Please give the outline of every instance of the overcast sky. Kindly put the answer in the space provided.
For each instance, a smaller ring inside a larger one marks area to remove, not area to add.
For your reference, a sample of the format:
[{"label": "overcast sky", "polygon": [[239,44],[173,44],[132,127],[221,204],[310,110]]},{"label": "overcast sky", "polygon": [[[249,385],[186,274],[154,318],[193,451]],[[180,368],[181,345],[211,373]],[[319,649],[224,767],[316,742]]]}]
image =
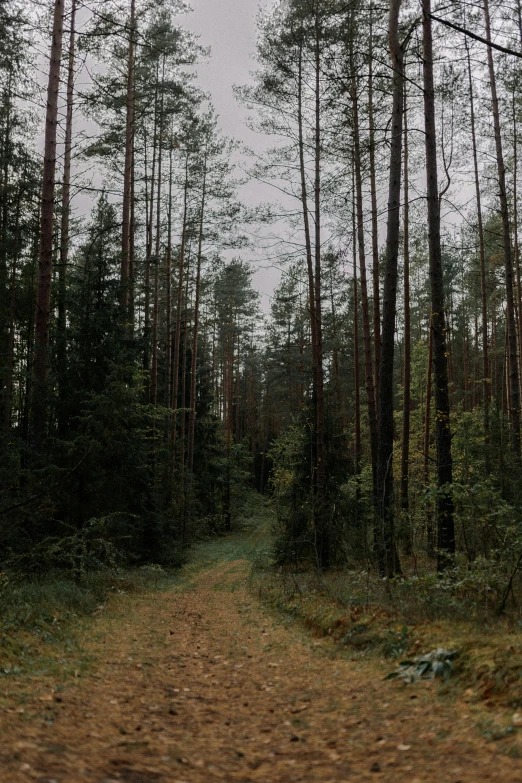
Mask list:
[{"label": "overcast sky", "polygon": [[[264,8],[272,4],[273,0],[189,0],[193,12],[179,19],[182,25],[200,36],[201,45],[211,47],[212,53],[210,60],[199,67],[199,83],[202,89],[210,93],[212,101],[219,116],[219,123],[224,133],[256,149],[268,145],[268,141],[246,127],[246,109],[237,102],[233,92],[233,84],[246,84],[249,80],[249,73],[257,67],[252,57],[256,47],[256,20],[260,6]],[[253,264],[259,268],[254,275],[254,284],[263,296],[263,308],[268,308],[268,298],[280,277],[279,270],[267,268],[261,257],[252,258]],[[275,196],[271,190],[251,181],[242,191],[242,196],[249,204],[257,203]]]},{"label": "overcast sky", "polygon": [[248,81],[249,72],[256,66],[251,58],[256,46],[256,20],[260,0],[190,0],[193,12],[182,18],[182,25],[199,35],[201,44],[212,48],[212,56],[209,63],[202,65],[199,70],[201,88],[211,93],[213,102],[220,116],[221,126],[226,134],[247,141],[249,140],[249,133],[244,124],[245,114],[234,97],[232,88],[234,84],[242,84]]}]

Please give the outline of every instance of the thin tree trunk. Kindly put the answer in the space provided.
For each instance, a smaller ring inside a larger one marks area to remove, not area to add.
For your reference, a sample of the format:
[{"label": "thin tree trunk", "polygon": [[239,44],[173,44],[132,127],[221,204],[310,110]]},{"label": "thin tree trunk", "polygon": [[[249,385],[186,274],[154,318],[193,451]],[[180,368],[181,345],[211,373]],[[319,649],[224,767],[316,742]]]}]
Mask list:
[{"label": "thin tree trunk", "polygon": [[308,279],[311,334],[312,334],[312,358],[314,381],[316,376],[316,338],[315,287],[312,246],[310,224],[310,215],[308,203],[308,194],[306,178],[305,155],[305,147],[303,123],[303,57],[302,44],[300,44],[298,55],[298,101],[297,105],[298,119],[298,135],[301,191],[301,200],[302,204]]},{"label": "thin tree trunk", "polygon": [[135,0],[130,0],[130,14],[127,73],[125,149],[123,199],[122,234],[122,250],[120,280],[120,303],[123,308],[127,308],[130,299],[129,292],[130,268],[131,222],[132,185],[133,177],[133,150],[135,99],[134,79],[135,65]]},{"label": "thin tree trunk", "polygon": [[315,264],[316,368],[316,487],[317,505],[315,511],[316,549],[319,568],[327,568],[330,563],[330,544],[326,510],[326,481],[327,477],[324,396],[323,346],[322,327],[322,285],[321,280],[322,272],[321,265],[322,255],[321,236],[322,138],[321,115],[321,61],[319,9],[316,4],[315,15],[315,154],[314,198],[315,216]]},{"label": "thin tree trunk", "polygon": [[[514,283],[510,220],[506,184],[505,166],[503,152],[498,98],[492,48],[488,45],[487,52],[495,138],[499,192],[503,232],[503,246],[505,270],[506,300],[506,317],[508,341],[509,375],[509,391],[510,407],[509,411],[510,431],[510,443],[516,455],[520,455],[520,395],[515,314]],[[489,7],[489,0],[483,0],[487,42],[491,42],[491,31]]]},{"label": "thin tree trunk", "polygon": [[161,93],[159,127],[157,194],[156,205],[156,229],[154,259],[153,315],[152,332],[152,354],[151,377],[151,399],[152,405],[157,406],[158,371],[158,331],[159,309],[159,278],[160,256],[161,224],[161,200],[162,178],[163,147],[162,140],[163,135],[164,103],[165,57],[164,55],[163,60]]},{"label": "thin tree trunk", "polygon": [[412,545],[411,526],[409,518],[409,468],[410,446],[411,400],[411,325],[410,302],[410,259],[409,236],[409,149],[407,111],[407,95],[405,89],[404,100],[404,235],[403,239],[404,251],[404,367],[403,394],[403,420],[401,470],[401,508],[407,518],[405,522],[407,526],[407,547],[408,553],[412,552]]},{"label": "thin tree trunk", "polygon": [[38,452],[42,450],[46,437],[47,421],[49,351],[52,267],[53,261],[53,234],[55,203],[56,159],[56,148],[60,70],[62,54],[64,8],[64,0],[55,0],[54,7],[53,29],[48,81],[41,210],[39,260],[36,305],[34,362],[34,380],[32,394],[32,420],[31,424],[33,445]]},{"label": "thin tree trunk", "polygon": [[135,242],[136,224],[135,171],[135,134],[133,131],[132,150],[132,162],[131,167],[132,171],[131,188],[130,225],[129,250],[128,281],[128,301],[127,305],[128,315],[128,330],[130,339],[134,339],[135,323],[135,277],[136,273],[135,262]]},{"label": "thin tree trunk", "polygon": [[205,150],[204,161],[204,171],[203,176],[201,208],[199,230],[196,274],[192,353],[190,398],[189,407],[188,456],[188,467],[189,471],[193,472],[194,464],[194,450],[197,395],[197,365],[198,343],[199,319],[201,276],[202,254],[203,244],[206,197],[207,165],[207,153]]},{"label": "thin tree trunk", "polygon": [[422,0],[423,18],[423,52],[425,131],[430,272],[432,308],[431,328],[433,332],[433,352],[436,411],[437,481],[437,523],[438,569],[442,570],[450,563],[448,556],[455,552],[454,507],[451,491],[452,479],[452,463],[448,377],[448,349],[446,335],[446,320],[440,232],[440,211],[437,166],[437,147],[435,121],[435,100],[433,66],[433,48],[431,18],[431,0]]},{"label": "thin tree trunk", "polygon": [[522,372],[522,295],[520,261],[520,251],[518,229],[518,148],[517,127],[516,104],[517,92],[513,89],[512,103],[513,119],[513,219],[514,251],[516,275],[516,293],[517,291],[516,305],[518,321],[517,328],[519,359],[519,381],[521,380],[520,375]]},{"label": "thin tree trunk", "polygon": [[21,189],[19,189],[16,208],[15,227],[16,244],[12,262],[10,279],[9,294],[8,325],[7,358],[6,356],[6,373],[3,417],[3,430],[6,434],[10,432],[11,424],[13,397],[15,354],[15,315],[16,293],[16,277],[21,247],[20,225],[21,193]]},{"label": "thin tree trunk", "polygon": [[355,67],[353,56],[353,38],[350,42],[351,93],[352,104],[355,176],[358,244],[363,334],[365,378],[370,434],[370,442],[374,489],[375,493],[377,489],[377,464],[378,432],[376,398],[374,383],[374,369],[373,365],[366,265],[364,233],[364,221],[360,141],[358,100]]},{"label": "thin tree trunk", "polygon": [[354,338],[354,383],[355,387],[354,391],[355,417],[355,472],[357,483],[357,498],[359,501],[360,493],[360,485],[359,480],[361,464],[361,426],[360,403],[360,369],[359,346],[359,323],[358,312],[359,308],[358,293],[357,266],[357,241],[354,186],[352,189],[353,205],[352,216],[353,265],[353,274]]},{"label": "thin tree trunk", "polygon": [[[372,223],[373,299],[374,343],[375,373],[375,390],[379,390],[379,379],[381,346],[380,284],[379,256],[378,235],[378,219],[375,150],[375,130],[373,96],[373,22],[372,17],[373,9],[371,5],[370,12],[370,42],[368,88],[369,136],[370,189],[371,193],[371,205]],[[378,406],[378,399],[376,399],[376,409]]]},{"label": "thin tree trunk", "polygon": [[393,71],[393,99],[388,206],[388,221],[386,247],[386,263],[382,312],[382,347],[380,373],[378,443],[376,518],[379,568],[381,575],[390,577],[400,572],[401,568],[395,541],[395,528],[393,494],[393,453],[394,437],[393,414],[394,386],[393,380],[396,318],[396,305],[400,232],[400,216],[403,122],[404,100],[404,53],[399,38],[399,19],[401,0],[391,0],[389,16],[389,45]]},{"label": "thin tree trunk", "polygon": [[168,202],[166,268],[165,270],[166,278],[166,354],[165,358],[166,362],[165,385],[166,394],[165,399],[166,408],[171,405],[171,396],[172,380],[171,376],[172,360],[172,224],[173,202],[173,146],[171,142],[169,157],[169,185]]},{"label": "thin tree trunk", "polygon": [[9,176],[12,157],[11,143],[12,127],[11,118],[13,94],[13,72],[10,70],[7,81],[7,85],[3,92],[3,100],[5,116],[5,133],[2,134],[1,159],[2,185],[1,189],[0,232],[0,395],[4,409],[6,402],[6,377],[2,366],[7,355],[9,338],[8,329],[8,317],[9,307],[5,296],[8,290],[9,284],[8,257],[8,242],[9,200],[10,187]]},{"label": "thin tree trunk", "polygon": [[70,193],[72,146],[72,130],[74,99],[74,80],[76,33],[75,29],[76,9],[77,4],[76,0],[71,0],[70,25],[70,34],[68,58],[67,100],[64,151],[64,163],[62,193],[61,228],[60,237],[60,261],[58,275],[58,302],[57,343],[56,347],[57,353],[58,377],[60,402],[58,418],[58,427],[59,435],[63,437],[65,430],[66,378],[67,362],[67,340],[66,336],[67,322],[67,288],[66,284],[69,258],[70,232]]},{"label": "thin tree trunk", "polygon": [[[424,421],[423,462],[423,481],[425,489],[429,488],[430,482],[430,473],[429,469],[430,453],[431,415],[432,393],[433,348],[433,335],[431,311],[430,310],[428,325],[428,356]],[[427,550],[428,556],[433,557],[435,552],[435,538],[433,528],[432,511],[428,508],[427,517]]]},{"label": "thin tree trunk", "polygon": [[474,95],[470,53],[467,38],[464,39],[466,48],[471,119],[471,127],[476,201],[479,244],[481,295],[482,341],[484,417],[485,459],[486,472],[489,473],[490,467],[489,453],[490,449],[490,429],[489,418],[491,395],[491,385],[489,359],[488,321],[487,302],[487,282],[483,219],[482,214],[476,131]]},{"label": "thin tree trunk", "polygon": [[156,73],[156,81],[154,99],[154,123],[153,144],[152,167],[150,183],[150,200],[148,204],[148,210],[146,204],[147,235],[145,265],[145,280],[144,317],[144,345],[143,366],[146,373],[150,372],[150,358],[151,314],[150,310],[151,290],[150,280],[154,238],[154,198],[156,175],[157,145],[158,136],[157,131],[157,116],[159,63]]},{"label": "thin tree trunk", "polygon": [[179,259],[178,281],[176,305],[176,322],[174,344],[173,392],[172,395],[172,409],[173,407],[171,437],[173,448],[172,460],[174,465],[175,459],[175,447],[177,435],[177,415],[179,387],[179,370],[183,296],[185,257],[187,229],[188,208],[189,166],[189,154],[187,151],[186,156],[185,170],[184,199],[182,226],[182,230]]}]

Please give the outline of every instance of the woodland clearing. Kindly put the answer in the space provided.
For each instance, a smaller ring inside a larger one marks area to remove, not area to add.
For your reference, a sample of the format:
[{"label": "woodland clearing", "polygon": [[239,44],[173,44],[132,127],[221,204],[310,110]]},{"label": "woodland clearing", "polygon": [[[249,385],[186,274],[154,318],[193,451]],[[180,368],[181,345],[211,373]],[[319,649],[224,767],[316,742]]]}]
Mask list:
[{"label": "woodland clearing", "polygon": [[251,576],[251,562],[264,542],[264,529],[258,526],[200,545],[193,561],[171,585],[141,594],[115,595],[97,615],[78,624],[72,640],[43,644],[29,666],[21,659],[20,668],[2,678],[0,697],[2,745],[0,752],[1,780],[6,783],[73,783],[80,781],[136,783],[201,783],[209,781],[359,781],[472,781],[521,781],[520,740],[512,724],[512,710],[470,698],[470,690],[446,689],[434,682],[403,683],[383,679],[392,667],[388,661],[342,654],[332,639],[313,637],[294,621],[261,603]]}]

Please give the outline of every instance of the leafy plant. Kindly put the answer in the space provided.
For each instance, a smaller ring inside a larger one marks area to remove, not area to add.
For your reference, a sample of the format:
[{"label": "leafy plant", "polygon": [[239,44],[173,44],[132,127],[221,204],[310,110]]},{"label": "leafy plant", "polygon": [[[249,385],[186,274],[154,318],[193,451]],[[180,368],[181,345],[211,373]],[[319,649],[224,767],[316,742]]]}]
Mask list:
[{"label": "leafy plant", "polygon": [[429,680],[437,678],[441,678],[447,681],[451,676],[455,668],[453,662],[458,653],[456,650],[448,650],[443,648],[439,648],[429,653],[416,657],[411,660],[406,660],[400,663],[399,670],[388,675],[386,679],[399,678],[404,679],[406,683],[411,683],[421,679]]}]

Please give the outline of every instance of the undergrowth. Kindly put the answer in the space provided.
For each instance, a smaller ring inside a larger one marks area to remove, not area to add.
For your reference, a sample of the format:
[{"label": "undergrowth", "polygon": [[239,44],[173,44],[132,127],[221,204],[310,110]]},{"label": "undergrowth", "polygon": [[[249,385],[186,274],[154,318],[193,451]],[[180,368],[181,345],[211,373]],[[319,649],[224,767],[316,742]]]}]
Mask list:
[{"label": "undergrowth", "polygon": [[252,574],[252,583],[263,601],[279,613],[301,625],[314,636],[330,638],[341,654],[356,658],[379,658],[387,672],[393,672],[402,660],[428,654],[439,648],[456,650],[458,654],[450,682],[440,686],[444,692],[453,689],[466,691],[468,700],[493,704],[498,702],[517,710],[522,706],[522,625],[517,607],[500,617],[494,603],[476,599],[476,594],[454,583],[437,581],[436,576],[393,583],[380,579],[367,572],[342,569],[325,573],[309,570],[287,569],[274,566],[267,551],[265,556],[255,561]]},{"label": "undergrowth", "polygon": [[133,570],[107,569],[83,573],[79,577],[63,572],[51,573],[39,578],[19,580],[12,582],[2,573],[0,585],[0,656],[3,647],[11,647],[10,642],[21,632],[39,637],[45,641],[61,637],[71,624],[86,616],[94,614],[101,609],[110,595],[156,589],[164,586],[171,577],[167,572],[157,566],[148,566]]}]

